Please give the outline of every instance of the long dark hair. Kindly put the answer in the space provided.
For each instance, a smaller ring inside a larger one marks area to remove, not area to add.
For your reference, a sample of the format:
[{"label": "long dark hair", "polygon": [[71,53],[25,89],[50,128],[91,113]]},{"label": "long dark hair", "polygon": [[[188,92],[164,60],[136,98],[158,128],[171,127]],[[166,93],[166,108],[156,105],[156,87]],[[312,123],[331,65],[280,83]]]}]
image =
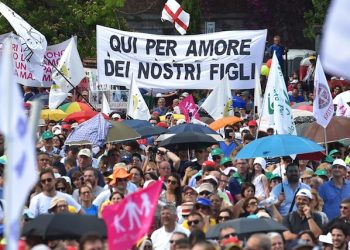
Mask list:
[{"label": "long dark hair", "polygon": [[176,173],[171,173],[169,177],[171,176],[175,178],[177,180],[178,184],[178,185],[174,190],[175,198],[176,202],[176,206],[178,206],[182,204],[182,193],[181,180],[180,176]]}]

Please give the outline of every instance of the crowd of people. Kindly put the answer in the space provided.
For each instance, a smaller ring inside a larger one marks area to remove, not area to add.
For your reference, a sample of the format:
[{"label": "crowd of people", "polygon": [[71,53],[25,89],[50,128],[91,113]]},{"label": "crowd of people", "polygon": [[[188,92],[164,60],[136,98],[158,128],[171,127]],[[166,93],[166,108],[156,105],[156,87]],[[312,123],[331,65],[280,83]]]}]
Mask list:
[{"label": "crowd of people", "polygon": [[[26,221],[47,213],[73,213],[101,217],[103,209],[108,205],[117,204],[129,194],[146,187],[159,179],[164,181],[163,188],[159,198],[158,207],[152,228],[148,234],[133,249],[175,250],[180,249],[299,249],[319,247],[321,249],[347,249],[350,236],[350,148],[340,143],[329,144],[330,153],[318,161],[293,158],[289,156],[275,158],[235,159],[236,154],[246,145],[258,137],[275,134],[272,128],[264,132],[258,130],[254,114],[253,95],[248,91],[234,93],[245,101],[245,105],[235,109],[235,116],[242,118],[241,122],[227,125],[221,130],[223,141],[206,148],[199,144],[191,151],[172,151],[158,145],[157,136],[115,144],[109,142],[102,148],[97,147],[88,142],[81,142],[76,145],[65,145],[66,137],[76,128],[77,124],[50,120],[39,122],[37,134],[37,158],[39,181],[30,194],[23,217]],[[170,127],[186,122],[175,117],[181,112],[177,105],[190,94],[186,92],[176,92],[168,95],[160,94],[157,99],[156,106],[152,109],[150,122],[153,126]],[[285,226],[286,230],[282,232],[257,233],[241,238],[238,229],[228,225],[221,228],[219,234],[214,237],[209,237],[205,234],[213,227],[237,218],[269,218]],[[291,99],[295,102],[308,100],[312,103],[312,92],[305,88],[302,81],[292,79],[288,88],[291,92]],[[102,249],[106,242],[100,235],[91,235],[82,239],[81,249]],[[53,240],[45,243],[52,249],[67,249],[67,244],[77,248],[78,242]],[[126,119],[125,115],[113,112],[109,115],[111,120],[119,121]],[[24,87],[24,102],[34,94],[30,88]],[[6,164],[6,158],[1,158],[1,186],[3,186],[3,170]],[[192,92],[199,103],[205,98],[205,94]],[[0,134],[1,154],[5,154],[3,138]],[[74,102],[74,97],[70,94],[65,102]],[[84,96],[88,98],[88,91],[84,91]],[[0,204],[1,210],[7,209]],[[165,121],[159,120],[164,115]],[[84,247],[91,245],[97,248]]]}]

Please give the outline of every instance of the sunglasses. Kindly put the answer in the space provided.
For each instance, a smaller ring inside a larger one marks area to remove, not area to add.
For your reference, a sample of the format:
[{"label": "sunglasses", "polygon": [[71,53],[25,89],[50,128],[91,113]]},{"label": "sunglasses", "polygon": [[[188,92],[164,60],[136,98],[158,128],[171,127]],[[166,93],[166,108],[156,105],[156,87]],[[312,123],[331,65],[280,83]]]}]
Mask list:
[{"label": "sunglasses", "polygon": [[189,227],[190,226],[193,224],[196,225],[201,221],[197,220],[192,220],[194,221],[189,221],[187,222]]},{"label": "sunglasses", "polygon": [[200,209],[204,210],[208,210],[210,207],[202,205],[198,205],[198,203],[195,207],[198,211]]},{"label": "sunglasses", "polygon": [[167,183],[171,184],[170,183],[173,185],[176,185],[177,183],[177,181],[175,180],[167,180]]},{"label": "sunglasses", "polygon": [[345,206],[340,206],[339,209],[349,210],[348,209],[350,208]]},{"label": "sunglasses", "polygon": [[337,165],[332,165],[332,168],[335,169],[343,169],[344,167],[345,166]]},{"label": "sunglasses", "polygon": [[218,219],[219,221],[224,220],[224,221],[232,219],[228,216],[219,216]]},{"label": "sunglasses", "polygon": [[238,235],[234,232],[232,233],[230,233],[225,235],[220,238],[222,239],[229,239],[231,237],[235,237]]},{"label": "sunglasses", "polygon": [[207,196],[211,195],[211,192],[205,191],[201,192],[198,194],[201,196]]},{"label": "sunglasses", "polygon": [[214,161],[217,160],[221,159],[221,156],[212,156],[212,158]]},{"label": "sunglasses", "polygon": [[57,191],[62,191],[60,192],[67,190],[63,187],[59,188],[56,188]]},{"label": "sunglasses", "polygon": [[46,178],[48,179],[43,179],[40,181],[43,185],[44,184],[47,182],[48,183],[50,183],[54,180],[52,178]]}]

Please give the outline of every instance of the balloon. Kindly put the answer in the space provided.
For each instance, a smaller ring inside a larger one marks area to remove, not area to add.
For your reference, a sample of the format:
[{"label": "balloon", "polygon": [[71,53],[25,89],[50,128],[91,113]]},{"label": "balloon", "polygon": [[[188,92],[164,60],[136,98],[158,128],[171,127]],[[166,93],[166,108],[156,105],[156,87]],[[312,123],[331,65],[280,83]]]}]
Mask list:
[{"label": "balloon", "polygon": [[267,67],[270,69],[271,68],[272,60],[273,59],[269,59],[266,63]]},{"label": "balloon", "polygon": [[261,67],[261,75],[268,76],[269,74],[270,68],[269,70],[268,66],[264,65]]}]

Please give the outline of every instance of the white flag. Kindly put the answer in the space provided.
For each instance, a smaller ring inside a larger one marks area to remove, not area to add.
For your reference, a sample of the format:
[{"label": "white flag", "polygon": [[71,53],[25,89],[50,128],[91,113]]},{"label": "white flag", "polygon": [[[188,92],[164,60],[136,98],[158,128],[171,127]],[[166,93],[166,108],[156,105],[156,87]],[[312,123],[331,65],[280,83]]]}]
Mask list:
[{"label": "white flag", "polygon": [[[52,74],[52,78],[57,85],[52,85],[50,92],[49,104],[49,108],[52,109],[57,108],[66,98],[69,91],[79,84],[82,79],[86,76],[77,48],[75,43],[75,39],[72,37],[59,62],[56,68],[62,73],[61,75],[56,69]],[[70,83],[67,82],[68,79]]]},{"label": "white flag", "polygon": [[4,16],[14,29],[18,35],[22,38],[22,43],[27,45],[29,49],[25,50],[25,58],[27,62],[31,62],[28,64],[31,68],[32,73],[36,80],[42,82],[42,78],[44,73],[43,62],[47,46],[47,42],[45,37],[41,33],[35,29],[29,24],[21,17],[10,8],[1,2],[0,3],[0,13]]},{"label": "white flag", "polygon": [[181,35],[185,35],[188,28],[190,20],[190,15],[182,9],[181,5],[175,0],[168,0],[163,9],[161,19],[162,21],[167,20],[175,24],[175,27]]},{"label": "white flag", "polygon": [[254,98],[254,106],[257,111],[256,110],[256,114],[260,117],[262,109],[262,93],[260,79],[260,73],[258,67],[256,67],[255,76],[256,77],[255,80]]},{"label": "white flag", "polygon": [[146,120],[148,121],[151,117],[148,107],[145,102],[140,92],[136,82],[133,75],[132,74],[132,79],[130,87],[130,91],[128,103],[128,110],[127,115],[133,118],[134,119]]},{"label": "white flag", "polygon": [[[274,52],[271,66],[264,97],[262,114],[261,119],[263,122],[268,120],[268,127],[274,127],[277,134],[289,134],[296,135],[296,130],[293,118],[288,94],[283,76],[277,57]],[[267,124],[262,124],[265,126]]]},{"label": "white flag", "polygon": [[103,113],[107,115],[109,115],[111,112],[111,110],[107,99],[104,93],[102,93],[102,113]]},{"label": "white flag", "polygon": [[207,111],[213,119],[217,120],[218,119],[229,116],[233,116],[234,112],[233,111],[233,105],[232,107],[233,102],[230,85],[228,79],[227,75],[225,75],[225,76],[220,84],[216,85],[216,86],[207,98],[206,98],[201,107]]},{"label": "white flag", "polygon": [[15,82],[11,40],[7,38],[4,42],[2,60],[0,71],[0,93],[2,93],[0,100],[0,131],[4,134],[6,143],[6,152],[8,160],[5,170],[5,201],[6,205],[5,214],[5,234],[7,238],[7,244],[6,249],[13,250],[18,250],[18,241],[21,229],[21,219],[24,205],[32,188],[36,183],[38,178],[36,157],[33,136],[33,134],[28,125],[29,124],[23,106],[23,99],[19,87]]},{"label": "white flag", "polygon": [[350,23],[350,1],[344,0],[334,0],[330,1],[330,5],[324,26],[323,27],[323,32],[321,46],[321,50],[320,54],[322,59],[324,69],[328,72],[330,72],[338,76],[342,76],[350,79],[350,52],[349,48],[350,40],[350,35],[349,31]]},{"label": "white flag", "polygon": [[314,86],[315,92],[313,107],[313,114],[316,119],[316,122],[323,127],[326,128],[333,116],[334,112],[333,100],[331,94],[328,84],[327,80],[324,73],[321,62],[320,57],[318,57],[316,64],[315,75]]}]

